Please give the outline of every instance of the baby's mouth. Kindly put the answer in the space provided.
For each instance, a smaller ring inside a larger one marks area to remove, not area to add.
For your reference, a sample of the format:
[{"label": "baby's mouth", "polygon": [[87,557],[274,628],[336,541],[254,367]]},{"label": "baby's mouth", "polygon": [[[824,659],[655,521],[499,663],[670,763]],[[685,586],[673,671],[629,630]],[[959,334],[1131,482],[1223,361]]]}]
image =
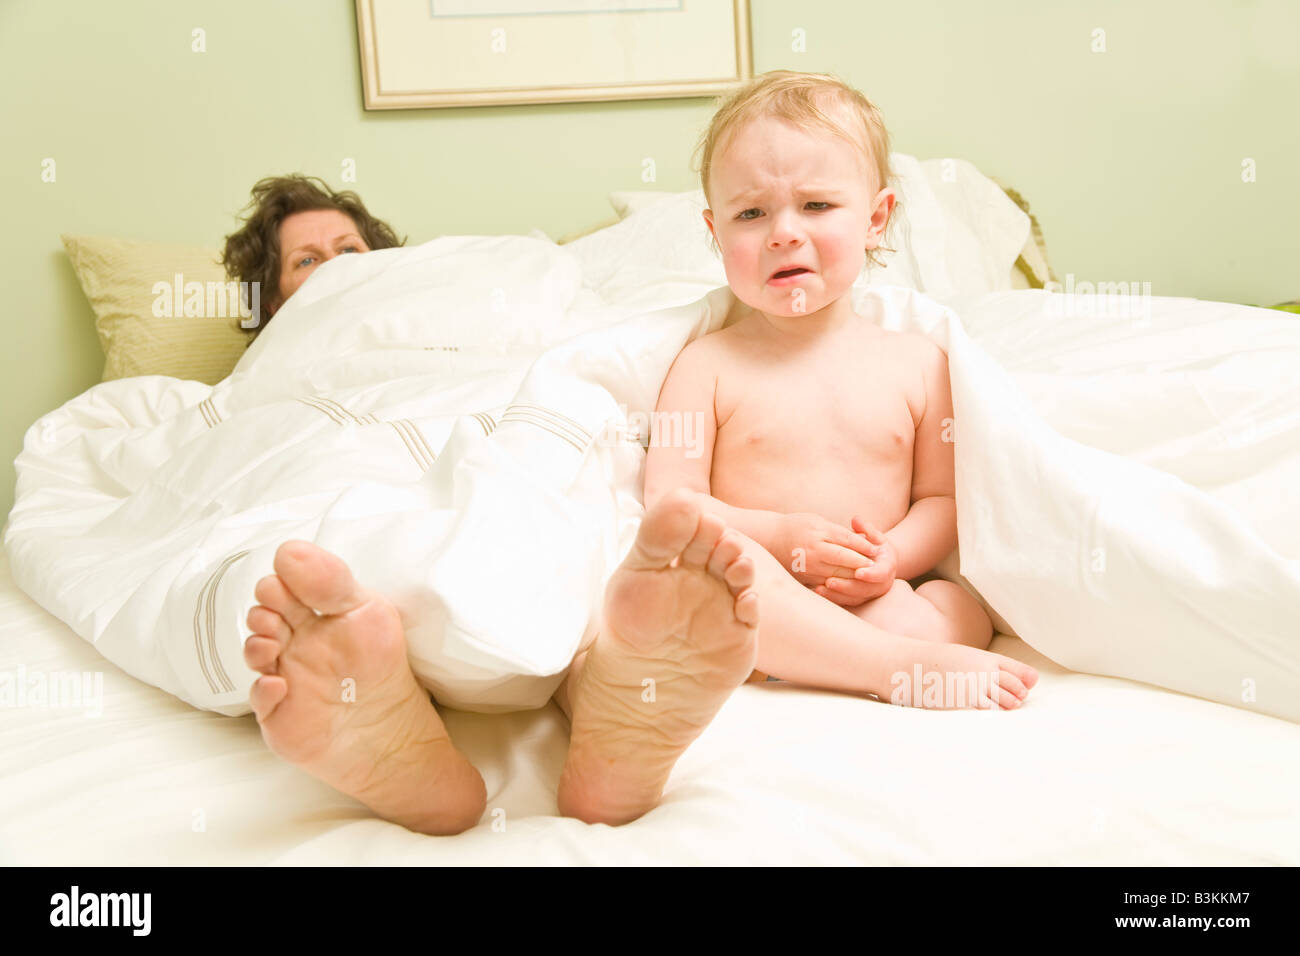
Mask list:
[{"label": "baby's mouth", "polygon": [[786,269],[776,272],[769,278],[773,280],[790,277],[811,272],[810,270],[802,267],[795,267],[797,268]]}]

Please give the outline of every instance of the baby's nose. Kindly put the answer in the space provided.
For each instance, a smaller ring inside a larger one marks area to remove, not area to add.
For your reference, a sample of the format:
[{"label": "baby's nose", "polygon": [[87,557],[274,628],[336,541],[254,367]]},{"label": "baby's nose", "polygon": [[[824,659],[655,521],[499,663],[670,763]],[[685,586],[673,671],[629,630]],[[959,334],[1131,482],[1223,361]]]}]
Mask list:
[{"label": "baby's nose", "polygon": [[789,243],[799,238],[800,233],[796,219],[792,214],[778,213],[771,218],[772,225],[769,234],[769,243],[775,246]]}]

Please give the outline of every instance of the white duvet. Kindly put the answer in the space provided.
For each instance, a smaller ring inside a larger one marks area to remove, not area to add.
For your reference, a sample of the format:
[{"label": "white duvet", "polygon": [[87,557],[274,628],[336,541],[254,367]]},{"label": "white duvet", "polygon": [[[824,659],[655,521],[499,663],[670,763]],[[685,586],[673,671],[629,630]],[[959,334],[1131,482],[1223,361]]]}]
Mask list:
[{"label": "white duvet", "polygon": [[[715,273],[660,271],[627,295],[591,278],[600,250],[520,237],[448,237],[417,247],[336,259],[317,270],[225,380],[214,387],[157,376],[97,385],[32,425],[17,463],[18,491],[4,539],[17,584],[124,670],[197,706],[229,714],[246,713],[252,674],[242,663],[243,619],[281,541],[310,539],[344,557],[364,585],[387,592],[403,613],[415,672],[444,704],[469,710],[525,709],[544,704],[593,626],[603,584],[636,532],[643,451],[628,425],[651,410],[672,358],[689,339],[719,327],[732,300]],[[1047,293],[1010,292],[953,300],[954,311],[907,288],[858,288],[858,311],[890,329],[924,331],[948,351],[954,398],[961,575],[1014,634],[1067,668],[1147,682],[1291,720],[1300,720],[1300,569],[1295,489],[1300,476],[1300,396],[1287,377],[1300,361],[1300,322],[1281,313],[1182,299],[1152,299],[1149,319],[1063,318]]]}]

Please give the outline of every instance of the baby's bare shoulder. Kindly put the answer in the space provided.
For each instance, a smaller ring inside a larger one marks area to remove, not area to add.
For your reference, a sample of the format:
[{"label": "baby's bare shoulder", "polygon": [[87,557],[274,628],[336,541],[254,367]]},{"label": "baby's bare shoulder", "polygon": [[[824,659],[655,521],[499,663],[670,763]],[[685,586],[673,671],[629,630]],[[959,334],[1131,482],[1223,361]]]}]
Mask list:
[{"label": "baby's bare shoulder", "polygon": [[735,354],[738,344],[731,328],[723,328],[700,337],[687,344],[680,353],[677,360],[679,364],[695,368],[714,367],[723,362],[730,356]]},{"label": "baby's bare shoulder", "polygon": [[932,340],[922,333],[882,330],[891,367],[897,371],[899,384],[905,396],[914,423],[919,423],[930,404],[942,404],[942,397],[949,390],[946,353]]},{"label": "baby's bare shoulder", "polygon": [[946,366],[946,354],[940,346],[923,333],[911,331],[902,332],[889,330],[879,330],[898,361],[910,369],[927,376],[942,364]]},{"label": "baby's bare shoulder", "polygon": [[677,388],[685,387],[692,389],[703,388],[706,382],[711,389],[721,377],[721,372],[726,364],[726,345],[719,341],[722,332],[714,332],[700,337],[688,343],[676,356],[668,373],[667,382]]}]

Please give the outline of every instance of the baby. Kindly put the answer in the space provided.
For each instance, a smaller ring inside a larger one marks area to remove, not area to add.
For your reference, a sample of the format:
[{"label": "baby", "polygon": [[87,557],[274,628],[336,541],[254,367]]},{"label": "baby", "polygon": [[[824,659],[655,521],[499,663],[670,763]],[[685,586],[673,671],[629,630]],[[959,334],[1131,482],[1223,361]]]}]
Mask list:
[{"label": "baby", "polygon": [[933,568],[957,546],[951,394],[945,353],[922,334],[885,332],[870,316],[855,315],[850,292],[867,256],[879,246],[897,196],[888,185],[888,136],[879,113],[863,95],[831,77],[780,71],[758,77],[720,109],[704,139],[701,177],[710,207],[704,213],[737,300],[724,328],[689,344],[677,358],[658,396],[660,415],[692,414],[700,425],[700,445],[687,449],[652,444],[646,466],[645,506],[682,487],[698,493],[701,506],[749,539],[765,610],[757,664],[760,672],[820,687],[872,693],[896,703],[943,707],[1018,707],[1037,678],[1033,668],[987,651],[993,627],[978,601],[957,584],[940,579],[908,584]]}]

